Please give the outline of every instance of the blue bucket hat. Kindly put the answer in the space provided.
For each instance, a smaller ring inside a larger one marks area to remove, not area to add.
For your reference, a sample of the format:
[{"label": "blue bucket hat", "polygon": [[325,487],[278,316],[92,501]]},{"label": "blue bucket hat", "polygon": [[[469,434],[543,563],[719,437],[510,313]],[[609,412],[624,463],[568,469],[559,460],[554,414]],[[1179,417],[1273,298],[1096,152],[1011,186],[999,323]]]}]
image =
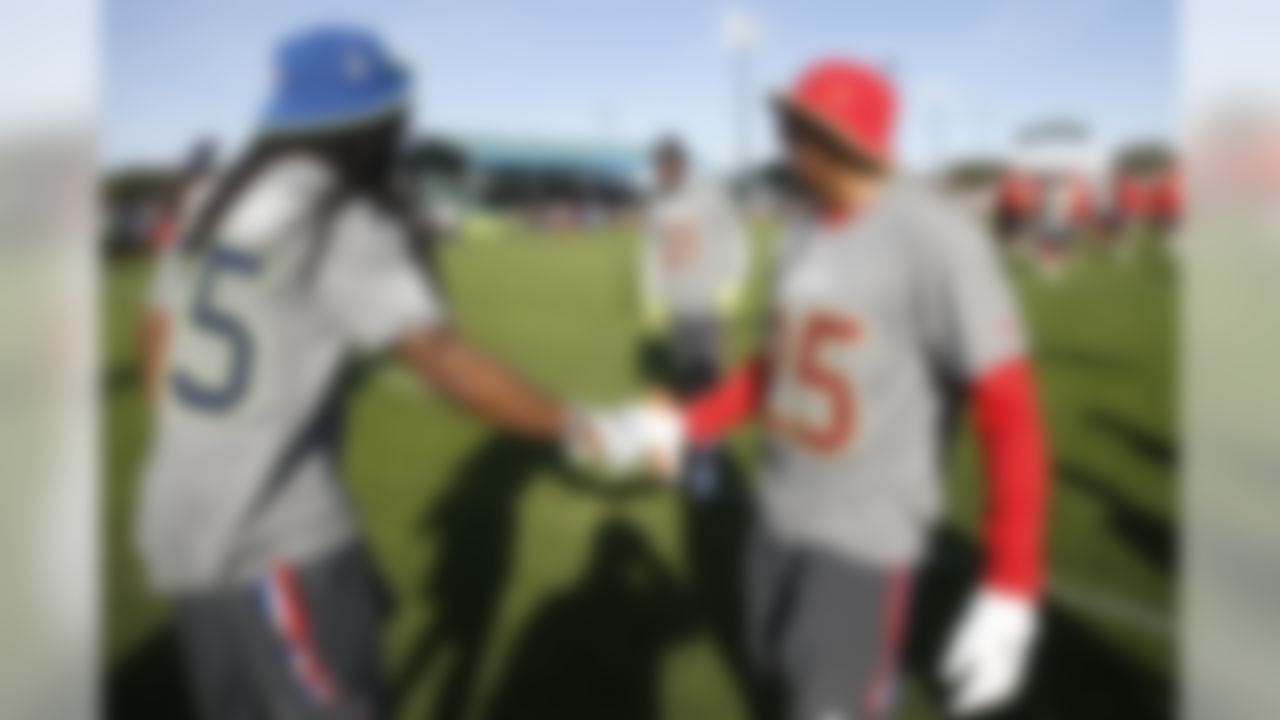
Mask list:
[{"label": "blue bucket hat", "polygon": [[263,118],[265,129],[273,131],[305,131],[358,122],[401,106],[406,102],[411,84],[409,72],[399,64],[373,33],[355,27],[329,26],[305,31],[284,40],[277,53],[277,83]]}]

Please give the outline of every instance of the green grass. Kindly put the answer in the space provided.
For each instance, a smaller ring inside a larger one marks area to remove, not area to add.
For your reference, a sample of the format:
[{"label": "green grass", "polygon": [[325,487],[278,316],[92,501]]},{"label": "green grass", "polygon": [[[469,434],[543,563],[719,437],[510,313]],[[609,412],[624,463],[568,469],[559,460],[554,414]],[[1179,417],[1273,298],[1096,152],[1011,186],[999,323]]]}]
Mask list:
[{"label": "green grass", "polygon": [[[390,365],[378,371],[352,401],[353,423],[345,469],[371,544],[398,604],[386,636],[389,659],[403,690],[402,717],[578,717],[744,718],[733,644],[734,564],[743,504],[738,492],[699,516],[671,492],[605,493],[564,473],[545,450],[499,437],[449,408]],[[1055,463],[1052,511],[1050,621],[1032,698],[1022,717],[1155,717],[1167,714],[1175,644],[1166,620],[1173,612],[1177,442],[1175,430],[1175,279],[1164,259],[1149,246],[1127,267],[1100,253],[1085,252],[1066,281],[1052,286],[1012,263],[1037,351],[1037,370]],[[454,245],[445,259],[453,310],[467,334],[538,382],[572,397],[618,400],[640,388],[633,352],[639,333],[630,301],[630,241],[608,235]],[[147,267],[137,260],[107,265],[103,306],[107,627],[105,647],[113,706],[120,717],[174,717],[177,698],[172,644],[163,603],[146,591],[132,548],[130,520],[149,428],[133,357],[135,321],[145,292]],[[957,449],[947,532],[940,534],[936,561],[917,586],[918,618],[909,653],[904,715],[935,718],[935,693],[928,669],[975,565],[972,535],[979,509],[974,454],[966,439]],[[733,445],[738,466],[749,467],[751,437]],[[750,344],[752,323],[744,321],[733,343],[740,353]],[[582,712],[603,706],[625,706],[626,712]]]}]

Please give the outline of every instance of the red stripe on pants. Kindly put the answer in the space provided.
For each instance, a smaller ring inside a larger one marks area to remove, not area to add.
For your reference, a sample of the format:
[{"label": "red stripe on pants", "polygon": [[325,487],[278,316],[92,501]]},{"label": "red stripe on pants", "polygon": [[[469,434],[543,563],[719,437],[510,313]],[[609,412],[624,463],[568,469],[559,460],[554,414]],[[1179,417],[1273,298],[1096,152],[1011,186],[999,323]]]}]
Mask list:
[{"label": "red stripe on pants", "polygon": [[277,593],[280,604],[279,630],[282,634],[291,663],[301,683],[323,703],[332,703],[337,697],[335,686],[314,643],[304,601],[294,571],[290,566],[281,564],[271,569],[271,581]]},{"label": "red stripe on pants", "polygon": [[862,704],[868,717],[880,717],[889,709],[896,679],[908,608],[910,581],[908,570],[893,571],[889,580],[882,617],[884,631],[881,635],[876,664],[871,681],[862,698]]}]

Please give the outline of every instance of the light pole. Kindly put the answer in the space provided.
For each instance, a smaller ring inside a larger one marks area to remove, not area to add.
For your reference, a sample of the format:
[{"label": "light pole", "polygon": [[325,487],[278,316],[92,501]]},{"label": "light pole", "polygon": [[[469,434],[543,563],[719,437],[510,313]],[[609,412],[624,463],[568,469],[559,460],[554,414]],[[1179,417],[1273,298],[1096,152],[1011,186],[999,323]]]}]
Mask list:
[{"label": "light pole", "polygon": [[745,172],[750,166],[751,107],[753,102],[752,75],[752,56],[761,39],[761,30],[756,18],[744,10],[736,8],[728,10],[723,18],[722,27],[723,40],[732,54],[731,84],[733,95],[731,112],[736,154],[735,163],[739,172]]}]

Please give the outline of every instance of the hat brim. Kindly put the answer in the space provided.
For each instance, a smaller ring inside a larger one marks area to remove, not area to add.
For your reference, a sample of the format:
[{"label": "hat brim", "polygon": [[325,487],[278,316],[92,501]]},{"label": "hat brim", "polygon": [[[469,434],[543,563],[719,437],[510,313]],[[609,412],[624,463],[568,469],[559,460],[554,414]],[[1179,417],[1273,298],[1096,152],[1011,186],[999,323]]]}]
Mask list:
[{"label": "hat brim", "polygon": [[842,131],[826,119],[786,92],[776,92],[772,95],[770,105],[779,116],[796,120],[819,135],[832,147],[840,152],[848,160],[871,168],[879,172],[887,170],[889,165],[888,159],[872,151],[855,138]]},{"label": "hat brim", "polygon": [[296,133],[329,131],[374,122],[407,107],[412,78],[402,70],[380,86],[360,93],[342,93],[330,95],[297,95],[283,94],[273,99],[262,118],[262,127],[267,131],[281,133]]}]

